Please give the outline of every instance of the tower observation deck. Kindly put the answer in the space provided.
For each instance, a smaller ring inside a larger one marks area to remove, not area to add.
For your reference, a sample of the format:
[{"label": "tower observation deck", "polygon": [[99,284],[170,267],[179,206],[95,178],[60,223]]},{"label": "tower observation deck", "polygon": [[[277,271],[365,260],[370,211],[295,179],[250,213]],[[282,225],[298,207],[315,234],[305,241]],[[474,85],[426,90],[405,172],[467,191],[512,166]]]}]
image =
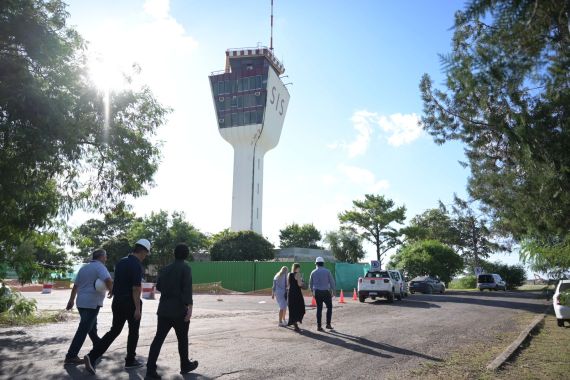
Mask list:
[{"label": "tower observation deck", "polygon": [[261,234],[262,230],[263,168],[264,154],[278,144],[290,96],[280,77],[285,71],[284,67],[269,48],[265,47],[230,49],[226,51],[225,70],[212,73],[209,78],[217,119],[218,129],[222,137],[234,147],[234,160],[231,231],[251,230]]}]

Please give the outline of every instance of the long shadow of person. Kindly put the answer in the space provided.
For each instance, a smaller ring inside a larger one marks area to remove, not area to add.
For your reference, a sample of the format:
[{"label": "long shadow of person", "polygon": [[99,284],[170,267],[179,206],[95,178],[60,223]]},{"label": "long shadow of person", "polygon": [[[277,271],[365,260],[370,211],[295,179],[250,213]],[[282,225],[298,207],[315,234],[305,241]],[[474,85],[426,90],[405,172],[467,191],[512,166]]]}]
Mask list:
[{"label": "long shadow of person", "polygon": [[374,356],[385,358],[393,358],[393,356],[385,354],[364,345],[357,344],[349,342],[340,338],[325,334],[317,334],[307,330],[303,330],[299,333],[302,335],[326,343],[357,352],[369,355]]},{"label": "long shadow of person", "polygon": [[338,332],[339,331],[332,330],[328,333],[335,336],[358,343],[364,346],[369,347],[380,350],[391,352],[397,354],[410,356],[414,356],[428,360],[439,362],[443,362],[443,359],[424,354],[410,350],[394,346],[389,344],[376,342],[372,341],[368,339]]}]

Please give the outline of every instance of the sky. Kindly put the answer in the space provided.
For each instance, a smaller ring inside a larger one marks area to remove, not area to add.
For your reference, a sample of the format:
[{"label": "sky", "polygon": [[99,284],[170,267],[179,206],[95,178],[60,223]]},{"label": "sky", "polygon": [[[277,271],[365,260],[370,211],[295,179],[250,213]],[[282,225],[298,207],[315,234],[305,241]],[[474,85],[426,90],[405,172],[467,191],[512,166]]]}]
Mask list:
[{"label": "sky", "polygon": [[[328,1],[274,0],[274,52],[285,66],[290,100],[279,144],[264,157],[263,235],[277,246],[280,229],[291,223],[312,223],[323,233],[339,228],[338,213],[351,208],[353,199],[362,199],[366,193],[382,194],[407,208],[407,220],[428,209],[437,207],[438,200],[450,205],[454,192],[465,199],[468,171],[457,162],[465,159],[461,143],[447,143],[438,147],[419,124],[422,111],[419,83],[423,73],[429,73],[437,86],[445,81],[438,54],[449,52],[454,14],[464,3],[446,0],[434,1]],[[224,68],[226,49],[270,45],[270,0],[248,0],[240,1],[154,0],[90,1],[74,0],[68,2],[69,21],[88,42],[89,52],[94,57],[93,74],[103,85],[120,87],[116,74],[136,62],[141,68],[141,80],[149,85],[161,103],[173,109],[167,123],[159,129],[157,138],[162,142],[162,161],[147,195],[132,201],[135,212],[141,216],[158,210],[184,211],[189,222],[205,233],[215,233],[231,226],[233,148],[219,135],[208,78],[210,73]],[[69,222],[77,226],[91,216],[78,211]],[[509,263],[518,262],[516,255],[493,257]],[[373,258],[373,247],[367,246],[367,261]]]}]

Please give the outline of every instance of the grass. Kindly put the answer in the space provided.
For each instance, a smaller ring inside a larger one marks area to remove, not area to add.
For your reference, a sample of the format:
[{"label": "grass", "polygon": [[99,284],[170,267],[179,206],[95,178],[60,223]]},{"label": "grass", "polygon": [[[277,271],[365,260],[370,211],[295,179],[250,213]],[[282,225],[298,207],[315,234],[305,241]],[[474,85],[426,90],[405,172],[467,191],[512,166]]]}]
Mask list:
[{"label": "grass", "polygon": [[41,311],[32,314],[28,316],[16,316],[8,312],[0,313],[0,327],[30,326],[32,325],[54,323],[67,321],[70,317],[70,313],[63,311]]},{"label": "grass", "polygon": [[443,361],[438,363],[422,363],[420,367],[413,370],[408,374],[404,378],[427,380],[452,379],[461,379],[465,380],[478,379],[495,379],[495,374],[486,370],[486,366],[497,356],[519,335],[521,330],[534,318],[534,314],[528,313],[524,313],[513,320],[519,327],[511,331],[498,333],[495,337],[461,347]]},{"label": "grass", "polygon": [[568,379],[570,376],[570,327],[561,328],[557,326],[557,322],[554,316],[549,315],[545,319],[543,328],[540,331],[533,333],[532,340],[526,344],[516,357],[501,370],[496,374],[496,378],[508,380],[545,379]]}]

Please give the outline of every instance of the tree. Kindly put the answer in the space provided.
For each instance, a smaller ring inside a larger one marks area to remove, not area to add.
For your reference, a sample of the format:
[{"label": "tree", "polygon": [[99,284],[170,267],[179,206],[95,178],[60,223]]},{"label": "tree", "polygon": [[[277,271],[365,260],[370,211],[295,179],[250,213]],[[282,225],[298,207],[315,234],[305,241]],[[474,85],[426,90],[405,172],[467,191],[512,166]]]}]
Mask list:
[{"label": "tree", "polygon": [[363,238],[371,243],[375,246],[377,260],[382,264],[382,259],[386,252],[401,243],[399,239],[401,232],[393,226],[395,223],[400,224],[404,223],[406,210],[405,206],[396,207],[393,201],[381,195],[366,194],[363,201],[357,200],[353,201],[353,209],[339,214],[339,220],[344,226],[353,228],[360,233]]},{"label": "tree", "polygon": [[16,248],[15,254],[10,262],[17,274],[20,284],[30,283],[35,278],[41,280],[51,279],[52,274],[66,275],[72,264],[64,251],[59,236],[55,233],[33,233]]},{"label": "tree", "polygon": [[230,232],[226,234],[214,243],[211,249],[210,253],[212,261],[252,261],[257,260],[261,261],[272,260],[274,257],[274,246],[262,236],[252,231],[240,231],[238,232]]},{"label": "tree", "polygon": [[114,271],[115,264],[123,257],[127,255],[132,251],[134,240],[131,239],[130,232],[135,222],[139,222],[142,220],[136,217],[126,206],[121,205],[110,212],[105,214],[103,220],[95,219],[90,219],[72,231],[70,242],[80,251],[75,253],[75,256],[83,261],[88,261],[93,251],[98,248],[102,248],[106,250],[108,258],[106,265],[109,271]]},{"label": "tree", "polygon": [[563,279],[570,271],[570,235],[567,235],[564,240],[555,239],[545,240],[529,239],[522,242],[520,254],[523,263],[528,263],[533,271],[545,273],[550,277],[557,279]]},{"label": "tree", "polygon": [[194,254],[206,249],[207,245],[207,237],[197,229],[185,220],[185,215],[181,212],[174,212],[170,215],[165,211],[161,211],[156,213],[154,212],[147,217],[135,222],[129,232],[130,240],[134,242],[140,238],[145,238],[151,241],[151,254],[148,259],[150,264],[156,265],[156,272],[174,260],[174,248],[179,243],[184,243],[188,245],[190,252],[188,260],[192,262]]},{"label": "tree", "polygon": [[454,247],[458,245],[459,239],[459,232],[453,220],[450,216],[445,206],[440,201],[439,208],[430,209],[412,218],[408,226],[401,231],[406,235],[406,240],[410,242],[415,242],[423,240],[437,240],[449,246]]},{"label": "tree", "polygon": [[411,277],[426,275],[438,276],[444,283],[449,283],[454,275],[460,272],[464,266],[463,260],[452,248],[437,241],[428,240],[426,241],[420,241],[404,247],[395,255],[392,258],[387,267],[393,268],[402,269]]},{"label": "tree", "polygon": [[570,112],[570,82],[568,76],[570,61],[570,38],[568,1],[550,0],[491,1],[485,0],[471,0],[465,10],[456,14],[451,54],[441,57],[446,75],[446,88],[442,90],[434,89],[431,78],[425,74],[420,85],[424,107],[422,119],[424,127],[438,143],[454,140],[463,141],[471,173],[468,186],[469,194],[489,209],[497,227],[507,234],[511,234],[518,240],[532,238],[564,240],[570,230]]},{"label": "tree", "polygon": [[362,245],[362,238],[353,229],[347,228],[342,228],[338,231],[332,231],[326,234],[325,241],[329,246],[329,248],[332,252],[336,260],[340,262],[357,263],[365,257],[365,252]]},{"label": "tree", "polygon": [[160,125],[164,123],[168,110],[160,105],[147,87],[126,89],[103,96],[87,76],[86,45],[78,33],[66,24],[68,16],[63,2],[59,0],[4,0],[0,4],[0,172],[0,236],[3,247],[13,254],[14,249],[34,230],[45,228],[59,215],[68,215],[77,208],[103,212],[109,211],[129,196],[137,197],[144,193],[158,167],[159,145],[151,139]]},{"label": "tree", "polygon": [[454,216],[453,221],[456,230],[458,234],[456,246],[463,257],[465,264],[471,268],[480,267],[483,259],[488,258],[491,253],[502,250],[507,250],[507,247],[501,245],[494,241],[495,235],[489,227],[486,219],[476,214],[474,209],[470,206],[469,202],[463,200],[454,195],[454,203],[452,206]]},{"label": "tree", "polygon": [[295,223],[286,226],[284,229],[280,230],[280,248],[287,248],[291,247],[304,248],[309,248],[322,249],[317,244],[322,238],[321,233],[315,228],[313,224],[309,224],[299,225]]}]

